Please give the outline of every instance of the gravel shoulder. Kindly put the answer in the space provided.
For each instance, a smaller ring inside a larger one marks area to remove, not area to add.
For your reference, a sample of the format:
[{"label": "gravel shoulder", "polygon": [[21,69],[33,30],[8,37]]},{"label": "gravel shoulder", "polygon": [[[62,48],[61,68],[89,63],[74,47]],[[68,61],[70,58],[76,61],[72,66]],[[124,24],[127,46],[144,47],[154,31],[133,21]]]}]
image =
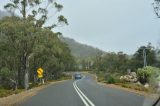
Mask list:
[{"label": "gravel shoulder", "polygon": [[20,93],[11,95],[7,97],[0,98],[0,106],[16,106],[20,104],[29,98],[35,95],[41,90],[53,84],[66,81],[67,80],[63,80],[63,81],[50,82],[49,84],[43,85],[39,87],[34,88],[26,91],[24,91]]}]

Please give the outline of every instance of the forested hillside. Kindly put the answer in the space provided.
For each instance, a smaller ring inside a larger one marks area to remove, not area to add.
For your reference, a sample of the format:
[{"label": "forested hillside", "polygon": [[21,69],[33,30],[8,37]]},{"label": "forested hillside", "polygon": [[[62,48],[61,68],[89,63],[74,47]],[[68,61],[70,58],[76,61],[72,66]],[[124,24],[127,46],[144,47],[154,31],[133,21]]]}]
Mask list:
[{"label": "forested hillside", "polygon": [[105,52],[97,48],[95,48],[91,46],[84,44],[79,43],[73,39],[65,37],[62,37],[61,35],[60,39],[66,43],[67,43],[69,47],[71,50],[72,54],[76,57],[85,57],[83,58],[87,57],[91,57],[96,56],[96,55],[105,53]]}]

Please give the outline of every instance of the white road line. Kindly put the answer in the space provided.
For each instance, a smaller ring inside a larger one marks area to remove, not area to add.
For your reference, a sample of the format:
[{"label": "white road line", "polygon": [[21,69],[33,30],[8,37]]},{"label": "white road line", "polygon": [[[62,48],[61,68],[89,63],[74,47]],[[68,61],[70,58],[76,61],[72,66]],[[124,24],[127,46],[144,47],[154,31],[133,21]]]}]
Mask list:
[{"label": "white road line", "polygon": [[76,86],[77,80],[75,83],[75,86],[81,94],[91,105],[92,106],[96,106],[90,101],[92,100],[89,100],[87,96],[79,89],[77,85]]},{"label": "white road line", "polygon": [[82,96],[78,91],[76,87],[75,86],[75,82],[73,82],[73,85],[77,93],[78,94],[85,105],[86,106],[90,106],[88,104]]},{"label": "white road line", "polygon": [[[76,83],[77,83],[77,81],[79,81],[79,80],[73,82],[73,86],[76,91],[86,106],[89,106],[89,104],[90,104],[91,106],[96,106],[91,102],[91,100],[88,99],[88,97],[78,87]],[[87,103],[87,102],[89,102]],[[90,103],[88,104],[88,103]]]}]

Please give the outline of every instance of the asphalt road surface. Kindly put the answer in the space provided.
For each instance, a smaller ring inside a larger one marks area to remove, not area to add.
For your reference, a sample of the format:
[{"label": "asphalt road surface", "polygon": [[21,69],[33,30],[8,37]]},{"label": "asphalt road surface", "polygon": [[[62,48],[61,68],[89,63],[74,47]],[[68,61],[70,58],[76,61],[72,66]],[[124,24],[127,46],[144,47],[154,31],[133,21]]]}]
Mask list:
[{"label": "asphalt road surface", "polygon": [[[104,86],[100,84],[99,84],[95,81],[93,79],[90,75],[84,75],[84,77],[80,80],[75,80],[77,81],[71,80],[62,82],[55,84],[52,85],[44,89],[36,95],[30,98],[24,102],[21,106],[148,106],[150,105],[151,106],[152,100],[149,99],[139,95],[133,93],[118,89],[116,89]],[[160,103],[159,105],[156,106],[160,106]]]}]

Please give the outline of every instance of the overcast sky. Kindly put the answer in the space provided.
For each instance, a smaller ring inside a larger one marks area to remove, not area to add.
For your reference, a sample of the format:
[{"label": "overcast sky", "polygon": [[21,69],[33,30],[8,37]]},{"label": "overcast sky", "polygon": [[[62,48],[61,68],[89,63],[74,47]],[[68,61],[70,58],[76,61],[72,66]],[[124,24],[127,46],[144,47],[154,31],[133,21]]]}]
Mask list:
[{"label": "overcast sky", "polygon": [[[99,48],[105,51],[116,51],[114,52],[122,51],[129,54],[133,54],[141,45],[145,45],[149,42],[151,42],[154,46],[158,46],[157,45],[158,40],[160,40],[160,19],[158,19],[154,13],[153,8],[151,4],[154,0],[59,0],[56,2],[63,4],[64,8],[61,13],[62,14],[66,17],[67,17],[69,24],[69,26],[61,27],[55,29],[55,31],[59,31],[63,33],[63,36],[73,38],[79,42],[94,46]],[[1,0],[0,3],[0,8],[2,11],[4,3],[5,4],[8,0]],[[55,20],[50,20],[49,23],[51,23]]]}]

